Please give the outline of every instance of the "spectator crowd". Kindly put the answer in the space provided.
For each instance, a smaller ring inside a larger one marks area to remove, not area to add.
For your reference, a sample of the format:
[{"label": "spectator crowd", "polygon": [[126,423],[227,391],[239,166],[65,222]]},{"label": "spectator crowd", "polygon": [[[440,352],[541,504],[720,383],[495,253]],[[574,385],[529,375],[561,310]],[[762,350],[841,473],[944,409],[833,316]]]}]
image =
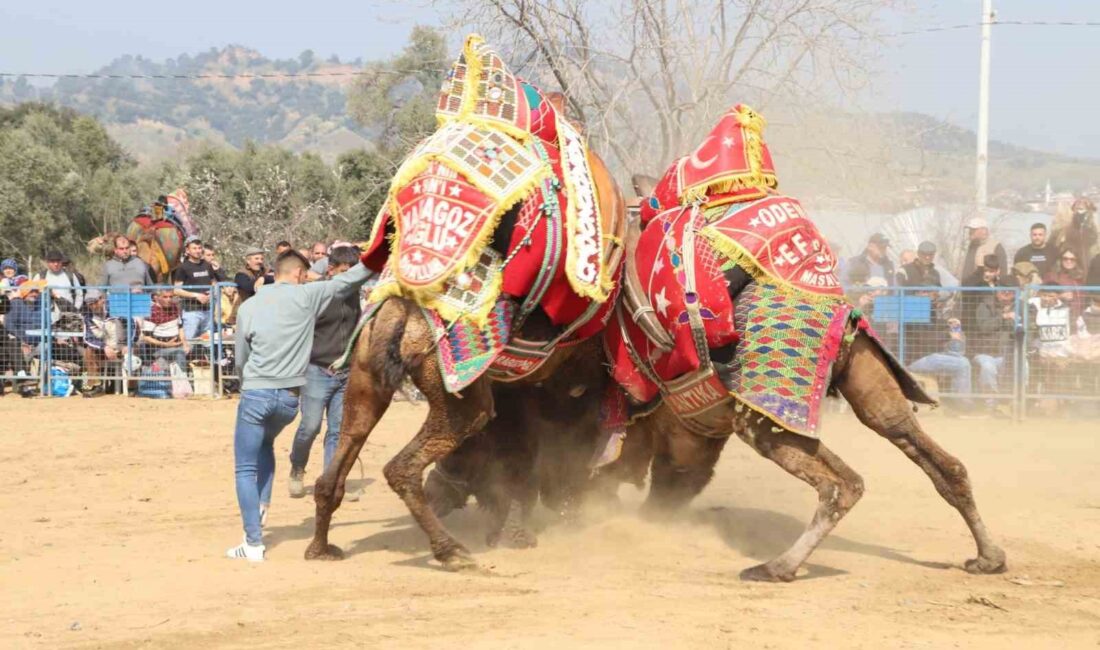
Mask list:
[{"label": "spectator crowd", "polygon": [[[1039,221],[1030,226],[1028,243],[1009,255],[982,217],[971,218],[965,225],[967,241],[963,259],[957,270],[960,289],[945,288],[937,258],[937,246],[931,241],[921,242],[916,250],[899,251],[897,269],[890,258],[890,241],[883,233],[872,234],[861,253],[843,262],[841,276],[852,300],[870,316],[888,347],[897,352],[911,371],[943,381],[949,394],[984,396],[980,404],[968,397],[952,400],[962,415],[1007,416],[998,408],[996,396],[1005,394],[1004,375],[1021,371],[1031,393],[1100,395],[1100,245],[1095,206],[1087,199],[1076,199],[1068,213],[1056,217],[1051,228]],[[1018,355],[1022,370],[1013,370]],[[875,318],[876,301],[881,309]]]},{"label": "spectator crowd", "polygon": [[[121,234],[108,236],[110,256],[99,265],[98,277],[86,278],[64,251],[47,251],[37,272],[14,258],[0,260],[0,378],[0,396],[13,384],[25,397],[39,394],[39,367],[47,362],[60,373],[85,376],[78,389],[84,397],[96,397],[120,388],[121,383],[106,380],[126,374],[136,381],[137,393],[161,398],[191,393],[185,378],[197,368],[211,367],[211,341],[216,332],[230,350],[223,363],[232,363],[232,334],[239,308],[263,287],[274,283],[273,263],[288,250],[308,263],[307,281],[323,280],[344,269],[329,263],[331,253],[342,259],[359,252],[350,242],[316,242],[310,247],[296,250],[289,241],[279,241],[271,254],[256,245],[245,250],[236,269],[224,266],[214,246],[195,234],[183,240],[183,253],[169,280],[157,285],[149,265],[138,256],[138,242]],[[210,370],[231,375],[231,366]],[[221,319],[216,329],[212,318]],[[213,310],[211,300],[220,303]]]}]

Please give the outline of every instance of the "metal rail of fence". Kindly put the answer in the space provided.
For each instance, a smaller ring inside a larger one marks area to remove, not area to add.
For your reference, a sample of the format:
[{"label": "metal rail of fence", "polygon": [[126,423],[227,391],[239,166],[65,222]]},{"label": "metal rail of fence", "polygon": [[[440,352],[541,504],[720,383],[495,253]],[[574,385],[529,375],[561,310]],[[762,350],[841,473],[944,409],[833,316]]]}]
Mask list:
[{"label": "metal rail of fence", "polygon": [[[887,348],[909,369],[936,392],[950,410],[986,412],[1021,418],[1038,406],[1071,407],[1086,415],[1100,415],[1100,287],[900,287],[850,286],[846,292],[850,300],[864,311]],[[59,318],[51,290],[68,291],[71,287],[47,287],[41,292],[38,328],[13,332],[6,322],[0,354],[0,381],[17,385],[36,384],[38,393],[51,396],[60,371],[67,372],[71,385],[113,381],[118,392],[127,393],[141,382],[171,382],[171,378],[144,372],[135,365],[156,363],[157,352],[141,345],[141,332],[156,292],[178,288],[164,285],[145,287],[98,287],[108,298],[107,315],[124,324],[128,355],[102,364],[103,371],[91,372],[84,354],[84,326],[72,330],[73,316]],[[221,396],[233,391],[239,377],[234,365],[232,328],[223,323],[222,293],[233,284],[224,283],[208,287],[183,287],[190,290],[211,289],[212,297],[205,309],[210,334],[193,343],[185,359],[175,356],[194,393]]]}]

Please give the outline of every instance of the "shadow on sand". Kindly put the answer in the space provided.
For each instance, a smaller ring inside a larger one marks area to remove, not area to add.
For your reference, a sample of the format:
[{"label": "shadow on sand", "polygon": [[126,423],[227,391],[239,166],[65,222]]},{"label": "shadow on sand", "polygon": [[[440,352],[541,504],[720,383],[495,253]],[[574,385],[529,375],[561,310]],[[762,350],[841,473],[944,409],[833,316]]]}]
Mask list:
[{"label": "shadow on sand", "polygon": [[[786,514],[764,509],[745,508],[712,507],[704,510],[694,511],[688,515],[693,521],[712,527],[728,547],[746,556],[762,562],[772,559],[787,549],[805,529],[807,523]],[[894,548],[856,541],[834,534],[825,538],[818,548],[860,554],[933,569],[953,569],[953,564],[917,560]],[[845,572],[814,565],[806,564],[810,578],[823,571],[829,576]]]},{"label": "shadow on sand", "polygon": [[[701,510],[691,510],[663,523],[674,527],[677,521],[686,521],[712,528],[728,547],[747,557],[763,562],[772,559],[788,548],[804,530],[806,523],[787,514],[764,509],[713,507]],[[343,548],[346,558],[378,551],[392,551],[411,556],[394,564],[430,568],[440,568],[432,564],[426,537],[408,514],[396,517],[370,520],[333,521],[333,529],[362,524],[382,525],[383,530],[352,542]],[[826,538],[818,548],[860,554],[933,569],[951,569],[953,564],[917,560],[897,549],[858,541],[834,534]],[[476,507],[469,506],[448,515],[444,520],[448,530],[474,553],[479,554],[492,550],[484,543],[485,517]],[[309,540],[313,534],[315,517],[309,516],[298,525],[271,527],[266,540],[269,550],[286,541]],[[800,580],[841,575],[844,571],[821,565],[806,563],[806,573],[799,576]]]}]

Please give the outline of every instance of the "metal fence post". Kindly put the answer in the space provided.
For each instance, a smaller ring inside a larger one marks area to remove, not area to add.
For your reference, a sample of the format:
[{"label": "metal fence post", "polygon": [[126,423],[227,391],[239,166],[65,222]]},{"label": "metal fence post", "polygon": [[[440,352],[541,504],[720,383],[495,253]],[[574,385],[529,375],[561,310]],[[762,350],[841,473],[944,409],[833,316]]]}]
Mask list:
[{"label": "metal fence post", "polygon": [[1022,420],[1021,399],[1020,400],[1021,391],[1024,345],[1026,332],[1017,332],[1023,322],[1021,315],[1022,307],[1022,289],[1017,288],[1014,293],[1014,327],[1012,340],[1013,360],[1013,389],[1012,412],[1014,420],[1018,422]]},{"label": "metal fence post", "polygon": [[[122,391],[124,396],[129,396],[129,379],[132,375],[133,371],[133,360],[137,352],[134,339],[132,307],[132,297],[127,297],[128,305],[126,317],[127,339],[127,352],[120,367],[120,371],[125,366],[122,379]],[[129,295],[132,296],[132,289],[129,289]]]},{"label": "metal fence post", "polygon": [[211,396],[217,396],[217,382],[216,377],[218,357],[217,354],[220,338],[220,290],[216,282],[211,288],[209,293],[210,299],[209,303],[210,317],[210,392]]},{"label": "metal fence post", "polygon": [[40,378],[40,396],[52,397],[52,379],[50,373],[52,366],[52,311],[50,290],[47,286],[40,294],[40,330],[39,345],[41,349],[39,374]]},{"label": "metal fence post", "polygon": [[906,362],[905,351],[905,333],[906,327],[904,309],[905,287],[895,287],[895,295],[897,296],[898,312],[897,322],[898,324],[898,357],[903,366]]},{"label": "metal fence post", "polygon": [[1022,308],[1022,318],[1023,334],[1020,345],[1021,349],[1021,374],[1018,378],[1019,404],[1019,420],[1027,419],[1028,399],[1028,386],[1030,379],[1030,369],[1027,359],[1027,352],[1030,347],[1030,311],[1029,307],[1031,296],[1031,289],[1030,285],[1022,289],[1024,297]]}]

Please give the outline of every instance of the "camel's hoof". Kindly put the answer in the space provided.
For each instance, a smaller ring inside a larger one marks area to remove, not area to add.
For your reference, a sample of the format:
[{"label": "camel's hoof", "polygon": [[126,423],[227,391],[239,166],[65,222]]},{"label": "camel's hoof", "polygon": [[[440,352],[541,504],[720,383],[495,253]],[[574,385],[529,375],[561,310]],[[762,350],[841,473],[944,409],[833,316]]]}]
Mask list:
[{"label": "camel's hoof", "polygon": [[968,573],[984,575],[987,574],[998,574],[1006,572],[1007,568],[1006,558],[1004,552],[996,548],[996,552],[987,557],[981,556],[977,558],[968,560],[964,563],[964,568]]},{"label": "camel's hoof", "polygon": [[323,547],[312,542],[307,548],[305,552],[305,560],[314,560],[329,561],[342,560],[344,556],[342,550],[338,547],[329,543]]},{"label": "camel's hoof", "polygon": [[481,570],[479,566],[472,556],[464,548],[453,552],[446,557],[440,559],[444,569],[453,572],[480,572]]},{"label": "camel's hoof", "polygon": [[744,570],[739,574],[739,578],[743,581],[770,582],[790,582],[794,580],[795,576],[793,572],[789,573],[780,573],[776,572],[766,564],[761,564]]}]

